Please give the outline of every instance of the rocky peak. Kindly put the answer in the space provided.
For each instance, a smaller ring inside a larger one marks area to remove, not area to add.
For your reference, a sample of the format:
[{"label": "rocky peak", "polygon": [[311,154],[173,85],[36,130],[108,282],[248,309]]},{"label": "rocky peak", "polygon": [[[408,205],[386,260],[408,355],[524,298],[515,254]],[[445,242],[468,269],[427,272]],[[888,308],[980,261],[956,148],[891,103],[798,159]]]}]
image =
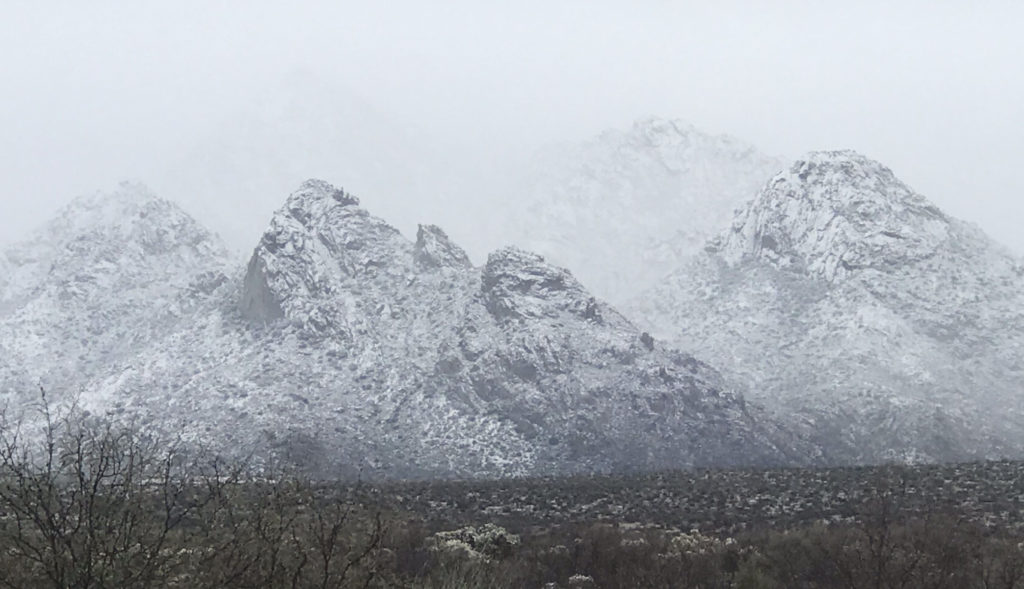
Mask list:
[{"label": "rocky peak", "polygon": [[323,308],[330,307],[341,313],[340,303],[330,300],[340,293],[346,283],[357,278],[371,280],[375,277],[404,267],[411,259],[411,246],[396,229],[362,209],[357,198],[323,181],[308,180],[289,196],[284,206],[276,212],[249,262],[239,307],[245,316],[258,322],[270,322],[285,317],[320,328],[336,324],[330,317],[324,316]]},{"label": "rocky peak", "polygon": [[564,311],[589,320],[600,321],[602,315],[599,303],[580,284],[569,271],[547,263],[542,256],[513,247],[507,247],[490,254],[482,273],[482,286],[488,310],[498,319],[522,319],[548,317],[556,317]]},{"label": "rocky peak", "polygon": [[75,199],[60,211],[55,218],[38,232],[36,236],[55,244],[63,244],[98,236],[121,240],[138,241],[149,250],[164,250],[180,245],[194,245],[217,240],[174,203],[156,196],[145,185],[123,181],[114,192],[100,192]]},{"label": "rocky peak", "polygon": [[648,154],[658,160],[672,173],[701,175],[707,173],[703,168],[708,162],[718,159],[725,161],[747,158],[756,161],[761,165],[769,168],[780,163],[759,153],[754,147],[728,135],[707,133],[682,120],[650,117],[635,122],[631,130],[619,137],[620,148]]},{"label": "rocky peak", "polygon": [[360,203],[358,198],[345,192],[324,181],[316,179],[310,179],[303,182],[298,189],[289,196],[283,208],[279,210],[277,216],[284,214],[290,216],[304,225],[311,226],[324,218],[333,210],[339,207],[358,207]]},{"label": "rocky peak", "polygon": [[[29,239],[0,253],[6,260],[5,279],[0,282],[0,342],[19,342],[19,352],[0,360],[0,383],[13,374],[23,373],[29,382],[39,382],[56,393],[74,391],[95,375],[110,369],[177,324],[207,301],[225,282],[231,259],[219,239],[172,202],[156,197],[142,185],[125,183],[112,192],[80,197],[64,207],[52,221],[39,228]],[[9,390],[20,389],[16,375]]]},{"label": "rocky peak", "polygon": [[[80,296],[95,289],[84,287],[105,276],[112,280],[123,279],[136,286],[152,282],[161,283],[226,265],[227,252],[219,238],[201,225],[174,203],[156,196],[143,185],[125,182],[112,192],[101,192],[77,198],[60,210],[54,219],[34,232],[28,240],[11,246],[2,253],[8,267],[9,284],[0,293],[0,300],[22,298],[47,284],[54,285],[70,296]],[[109,296],[108,292],[96,291],[95,296]]]},{"label": "rocky peak", "polygon": [[469,268],[473,266],[464,250],[454,243],[441,228],[434,225],[419,225],[414,250],[414,260],[420,268]]},{"label": "rocky peak", "polygon": [[1020,282],[1014,271],[1015,258],[976,227],[946,215],[897,179],[891,170],[855,152],[810,153],[770,180],[756,198],[738,213],[733,227],[650,292],[638,297],[630,313],[643,326],[672,343],[691,349],[722,371],[729,382],[751,391],[753,398],[779,414],[796,416],[838,461],[938,460],[953,461],[1024,453],[1024,415],[1020,403],[1024,317]]},{"label": "rocky peak", "polygon": [[808,270],[832,283],[862,268],[881,270],[928,258],[950,234],[950,221],[940,210],[900,181],[888,168],[873,160],[852,151],[813,152],[771,179],[754,199],[738,215],[731,229],[711,243],[710,250],[719,252],[732,264],[746,258],[764,259],[780,267]]},{"label": "rocky peak", "polygon": [[664,146],[683,143],[690,141],[701,134],[696,128],[682,121],[665,119],[657,117],[651,117],[634,122],[632,132],[634,136],[652,146]]}]

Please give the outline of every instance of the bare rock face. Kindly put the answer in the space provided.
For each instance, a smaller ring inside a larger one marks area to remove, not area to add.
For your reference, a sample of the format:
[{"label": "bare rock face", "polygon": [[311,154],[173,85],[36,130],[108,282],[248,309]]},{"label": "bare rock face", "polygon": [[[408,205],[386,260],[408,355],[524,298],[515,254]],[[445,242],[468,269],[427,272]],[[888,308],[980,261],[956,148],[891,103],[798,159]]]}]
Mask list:
[{"label": "bare rock face", "polygon": [[733,225],[658,286],[631,302],[629,314],[654,334],[689,349],[724,372],[728,382],[745,390],[785,419],[805,424],[805,430],[841,462],[940,461],[1024,455],[1024,399],[1020,386],[1024,372],[1024,287],[1015,269],[1020,261],[973,226],[951,218],[897,179],[887,167],[853,152],[824,152],[807,155],[770,180],[756,198],[739,211]]},{"label": "bare rock face", "polygon": [[441,228],[434,225],[419,225],[415,246],[415,260],[421,267],[430,268],[442,268],[461,269],[470,268],[472,264],[464,250],[454,243]]},{"label": "bare rock face", "polygon": [[[112,365],[83,345],[93,376],[75,383],[90,411],[141,420],[150,427],[235,454],[287,461],[324,476],[489,476],[568,473],[677,467],[808,463],[815,460],[814,449],[787,432],[723,384],[717,372],[688,355],[654,343],[615,310],[591,295],[568,271],[548,264],[539,256],[511,248],[499,250],[479,269],[436,227],[422,225],[414,242],[360,207],[358,200],[325,182],[305,182],[274,215],[246,267],[217,274],[198,271],[181,292],[181,312]],[[178,247],[169,241],[146,254],[159,256]],[[122,323],[114,316],[105,318],[104,331]],[[18,348],[12,336],[3,345]]]}]

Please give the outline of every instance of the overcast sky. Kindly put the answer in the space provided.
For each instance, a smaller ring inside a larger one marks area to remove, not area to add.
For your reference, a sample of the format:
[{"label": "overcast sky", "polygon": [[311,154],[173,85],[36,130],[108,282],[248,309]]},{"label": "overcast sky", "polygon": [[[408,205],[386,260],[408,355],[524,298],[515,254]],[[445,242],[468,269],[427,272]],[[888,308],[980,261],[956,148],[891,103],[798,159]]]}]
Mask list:
[{"label": "overcast sky", "polygon": [[976,222],[999,240],[1024,254],[1024,3],[1017,1],[846,2],[600,1],[429,2],[419,1],[248,2],[3,0],[0,27],[0,243],[19,238],[75,195],[113,188],[122,179],[142,180],[219,231],[238,249],[253,245],[267,218],[303,177],[320,176],[360,193],[367,207],[407,229],[415,221],[444,223],[460,215],[485,214],[487,185],[489,170],[552,141],[582,139],[649,115],[684,119],[709,132],[733,134],[775,155],[796,156],[813,149],[854,148],[890,166],[900,177],[954,215]]}]

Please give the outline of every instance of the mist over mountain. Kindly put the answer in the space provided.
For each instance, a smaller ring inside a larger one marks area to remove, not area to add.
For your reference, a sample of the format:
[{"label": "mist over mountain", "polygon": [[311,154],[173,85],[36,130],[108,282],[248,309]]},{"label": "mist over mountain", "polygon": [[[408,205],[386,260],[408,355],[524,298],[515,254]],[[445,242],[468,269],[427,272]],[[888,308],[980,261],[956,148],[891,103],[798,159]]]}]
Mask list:
[{"label": "mist over mountain", "polygon": [[[255,248],[243,259],[176,205],[135,184],[77,199],[25,240],[0,250],[0,395],[16,410],[33,402],[39,385],[96,413],[131,420],[230,452],[252,452],[261,460],[282,460],[325,475],[399,477],[530,475],[704,466],[943,461],[1023,456],[1024,262],[972,225],[953,218],[904,184],[884,165],[851,151],[815,152],[786,166],[736,139],[709,135],[677,121],[647,119],[579,146],[550,148],[471,206],[457,199],[446,214],[476,248],[468,251],[438,225],[414,225],[414,234],[370,214],[350,192],[318,180],[307,181],[274,211]],[[369,170],[355,181],[426,194],[430,164],[376,147],[363,151],[339,138],[345,118],[360,117],[357,107],[324,133],[324,151],[277,162],[272,152],[223,149],[225,159],[208,161],[209,191],[265,190],[291,163],[348,150],[354,155],[339,166]],[[255,161],[268,164],[267,175],[232,185]],[[287,136],[288,128],[240,125],[254,133]],[[604,300],[626,299],[625,316]],[[486,252],[488,242],[516,243]],[[233,168],[231,153],[250,159]],[[263,208],[256,196],[248,217]],[[406,222],[421,209],[403,210]]]},{"label": "mist over mountain", "polygon": [[734,209],[753,196],[767,178],[782,168],[782,162],[733,137],[708,134],[682,121],[650,118],[637,121],[629,130],[610,130],[584,143],[553,146],[539,152],[528,167],[519,174],[515,198],[507,199],[506,221],[501,230],[508,240],[540,253],[569,268],[597,294],[618,303],[648,288],[703,246],[704,241],[730,223]]},{"label": "mist over mountain", "polygon": [[4,2],[0,21],[0,588],[460,587],[576,589],[656,587],[978,589],[1024,587],[1024,150],[1024,2],[635,2],[551,1],[177,2]]},{"label": "mist over mountain", "polygon": [[724,371],[727,380],[813,436],[835,458],[846,462],[941,461],[1019,456],[1024,452],[1024,379],[1024,262],[974,226],[951,217],[901,182],[888,168],[855,152],[813,152],[768,181],[757,197],[739,211],[732,225],[657,286],[633,299],[628,312],[641,324]]},{"label": "mist over mountain", "polygon": [[462,145],[423,128],[422,121],[402,117],[375,104],[351,84],[299,70],[273,83],[262,84],[249,100],[214,119],[183,142],[173,159],[146,167],[144,177],[161,194],[179,195],[185,208],[222,235],[232,250],[246,257],[282,198],[307,178],[321,176],[344,178],[344,189],[374,196],[375,208],[395,226],[406,233],[415,232],[418,222],[427,217],[442,225],[468,245],[475,259],[482,260],[490,247],[498,246],[476,227],[488,219],[497,192],[483,187],[500,185],[498,168]]}]

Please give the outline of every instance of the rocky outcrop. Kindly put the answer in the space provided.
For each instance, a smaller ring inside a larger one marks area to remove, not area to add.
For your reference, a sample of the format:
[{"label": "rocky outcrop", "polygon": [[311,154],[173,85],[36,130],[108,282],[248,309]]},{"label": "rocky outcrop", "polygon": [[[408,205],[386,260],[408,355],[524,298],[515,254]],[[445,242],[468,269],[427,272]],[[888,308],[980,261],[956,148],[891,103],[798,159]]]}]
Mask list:
[{"label": "rocky outcrop", "polygon": [[472,264],[465,251],[449,239],[447,235],[441,228],[434,225],[419,225],[414,250],[415,261],[422,268],[447,268],[456,270],[470,268]]},{"label": "rocky outcrop", "polygon": [[582,318],[596,322],[601,320],[601,304],[583,288],[567,270],[550,265],[540,256],[509,246],[490,255],[483,270],[482,283],[487,309],[499,320],[527,320],[551,317],[567,312]]},{"label": "rocky outcrop", "polygon": [[710,247],[733,265],[746,257],[760,258],[778,267],[818,275],[831,282],[867,267],[898,267],[921,262],[951,237],[951,220],[937,208],[897,179],[889,169],[855,152],[815,152],[793,164],[788,171],[775,176],[754,200],[738,213],[732,228]]},{"label": "rocky outcrop", "polygon": [[350,284],[359,282],[388,283],[388,273],[406,267],[412,248],[396,229],[369,214],[359,206],[358,199],[322,181],[311,180],[304,183],[272,218],[268,230],[264,233],[249,262],[240,303],[243,314],[251,319],[267,322],[285,318],[301,326],[309,333],[341,335],[349,333],[349,315],[354,309],[345,294]]}]

